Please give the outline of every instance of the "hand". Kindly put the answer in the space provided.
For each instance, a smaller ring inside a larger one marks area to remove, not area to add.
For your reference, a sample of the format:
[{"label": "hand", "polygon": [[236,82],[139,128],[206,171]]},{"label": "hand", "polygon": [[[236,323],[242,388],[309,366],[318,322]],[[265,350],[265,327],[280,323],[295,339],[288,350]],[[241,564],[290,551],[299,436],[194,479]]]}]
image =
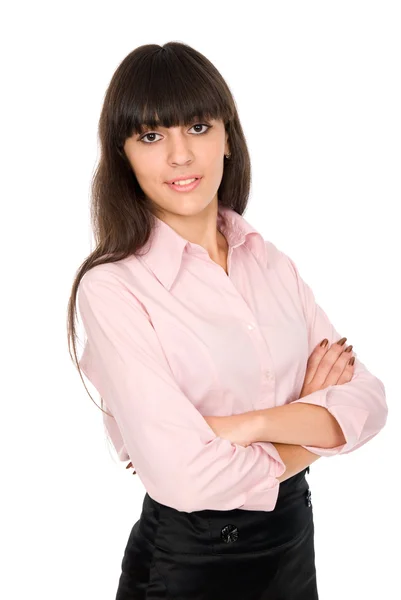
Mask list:
[{"label": "hand", "polygon": [[[321,347],[319,343],[313,351],[308,360],[306,372],[302,389],[299,398],[301,398],[315,391],[326,388],[331,385],[339,385],[351,381],[354,371],[354,365],[349,365],[349,360],[353,355],[352,346],[345,346],[346,337],[342,339],[335,343],[329,348],[328,342],[326,347]],[[338,343],[343,341],[343,346]]]},{"label": "hand", "polygon": [[239,414],[224,416],[204,416],[204,418],[217,436],[245,447],[249,446],[252,442],[252,436],[255,434],[251,427],[252,423],[252,418],[249,412]]}]

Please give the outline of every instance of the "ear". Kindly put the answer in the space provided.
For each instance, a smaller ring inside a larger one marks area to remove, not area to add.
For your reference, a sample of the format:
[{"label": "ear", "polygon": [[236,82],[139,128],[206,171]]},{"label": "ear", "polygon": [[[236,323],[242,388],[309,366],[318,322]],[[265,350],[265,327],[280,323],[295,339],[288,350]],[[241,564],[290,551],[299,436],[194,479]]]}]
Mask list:
[{"label": "ear", "polygon": [[228,143],[228,134],[226,131],[225,138],[225,149],[224,154],[226,154],[230,153],[230,149]]}]

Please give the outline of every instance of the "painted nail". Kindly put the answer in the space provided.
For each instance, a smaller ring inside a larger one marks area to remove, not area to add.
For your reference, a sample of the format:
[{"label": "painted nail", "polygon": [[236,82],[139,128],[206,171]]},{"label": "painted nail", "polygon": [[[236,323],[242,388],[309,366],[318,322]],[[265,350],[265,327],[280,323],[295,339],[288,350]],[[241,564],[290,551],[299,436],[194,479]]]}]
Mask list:
[{"label": "painted nail", "polygon": [[337,343],[342,346],[343,344],[344,346],[344,344],[347,339],[348,338],[344,337],[340,339]]}]

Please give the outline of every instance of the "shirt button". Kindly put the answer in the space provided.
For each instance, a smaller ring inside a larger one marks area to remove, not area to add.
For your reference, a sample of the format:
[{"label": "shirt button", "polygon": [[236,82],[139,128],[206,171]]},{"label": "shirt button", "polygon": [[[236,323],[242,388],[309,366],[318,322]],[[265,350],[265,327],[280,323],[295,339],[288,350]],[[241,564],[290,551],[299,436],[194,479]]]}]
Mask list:
[{"label": "shirt button", "polygon": [[239,534],[238,529],[235,525],[229,524],[228,524],[221,529],[221,537],[225,543],[235,542],[238,538]]},{"label": "shirt button", "polygon": [[274,378],[274,376],[272,372],[268,370],[266,370],[264,374],[265,378],[268,380],[273,380]]},{"label": "shirt button", "polygon": [[255,324],[253,323],[249,323],[248,325],[248,329],[251,330],[255,329]]}]

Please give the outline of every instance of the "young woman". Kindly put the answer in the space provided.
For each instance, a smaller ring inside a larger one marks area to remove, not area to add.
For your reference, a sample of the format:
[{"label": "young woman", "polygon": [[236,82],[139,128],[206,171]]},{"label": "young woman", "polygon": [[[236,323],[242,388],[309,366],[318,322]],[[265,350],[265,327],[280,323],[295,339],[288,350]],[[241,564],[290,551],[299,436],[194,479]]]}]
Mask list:
[{"label": "young woman", "polygon": [[[121,461],[130,461],[146,490],[141,517],[132,527],[124,554],[116,599],[233,600],[313,600],[318,598],[311,494],[305,474],[316,459],[355,451],[379,432],[387,420],[384,384],[366,369],[328,319],[291,259],[243,218],[250,189],[250,159],[234,100],[219,71],[201,54],[183,43],[171,42],[164,45],[145,45],[134,50],[119,64],[106,93],[99,126],[101,157],[93,182],[91,211],[97,247],[77,270],[69,305],[69,340],[82,381],[82,371],[101,396],[105,425]],[[74,327],[77,301],[87,339],[78,363]]]}]

